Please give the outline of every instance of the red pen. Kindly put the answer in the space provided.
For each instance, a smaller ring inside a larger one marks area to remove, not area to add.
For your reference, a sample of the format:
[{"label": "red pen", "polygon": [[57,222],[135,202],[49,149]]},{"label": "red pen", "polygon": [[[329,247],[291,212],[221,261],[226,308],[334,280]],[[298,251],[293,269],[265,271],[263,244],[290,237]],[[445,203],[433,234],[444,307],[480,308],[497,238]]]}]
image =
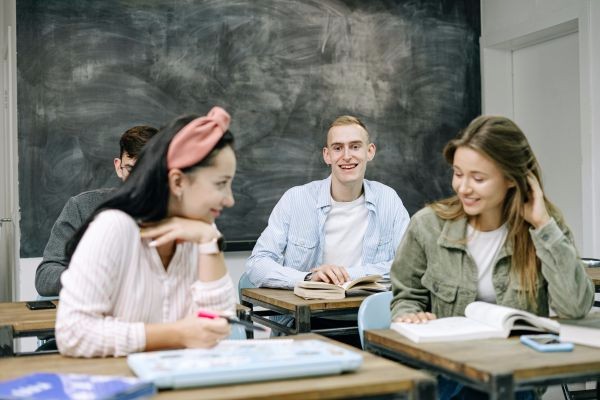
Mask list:
[{"label": "red pen", "polygon": [[217,314],[204,310],[199,310],[196,315],[200,318],[205,318],[212,319],[223,318],[229,322],[227,323],[242,325],[246,330],[251,331],[253,330],[266,331],[266,329],[259,325],[254,325],[253,323],[236,318]]}]

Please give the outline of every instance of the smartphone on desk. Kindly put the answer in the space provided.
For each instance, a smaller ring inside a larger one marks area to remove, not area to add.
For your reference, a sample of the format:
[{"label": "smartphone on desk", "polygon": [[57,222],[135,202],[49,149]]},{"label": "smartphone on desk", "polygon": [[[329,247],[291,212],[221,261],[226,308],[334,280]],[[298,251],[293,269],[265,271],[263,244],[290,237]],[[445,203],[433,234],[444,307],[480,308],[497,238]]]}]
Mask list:
[{"label": "smartphone on desk", "polygon": [[520,336],[520,342],[538,351],[543,352],[565,352],[572,351],[574,347],[573,343],[569,342],[562,342],[557,335],[551,334],[539,334],[535,335],[524,335]]},{"label": "smartphone on desk", "polygon": [[40,301],[30,301],[26,302],[26,306],[31,310],[32,310],[52,309],[56,308],[55,304],[50,301],[44,300]]}]

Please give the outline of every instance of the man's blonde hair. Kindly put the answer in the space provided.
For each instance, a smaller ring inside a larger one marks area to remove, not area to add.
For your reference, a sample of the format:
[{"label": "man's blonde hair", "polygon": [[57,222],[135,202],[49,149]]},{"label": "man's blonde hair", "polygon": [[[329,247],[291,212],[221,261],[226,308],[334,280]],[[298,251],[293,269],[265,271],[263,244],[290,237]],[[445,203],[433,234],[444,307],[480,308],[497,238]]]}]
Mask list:
[{"label": "man's blonde hair", "polygon": [[353,116],[347,115],[343,115],[336,118],[330,125],[327,131],[327,138],[331,129],[338,126],[357,125],[363,128],[367,135],[367,143],[371,142],[370,141],[370,137],[369,132],[364,123],[358,118]]}]

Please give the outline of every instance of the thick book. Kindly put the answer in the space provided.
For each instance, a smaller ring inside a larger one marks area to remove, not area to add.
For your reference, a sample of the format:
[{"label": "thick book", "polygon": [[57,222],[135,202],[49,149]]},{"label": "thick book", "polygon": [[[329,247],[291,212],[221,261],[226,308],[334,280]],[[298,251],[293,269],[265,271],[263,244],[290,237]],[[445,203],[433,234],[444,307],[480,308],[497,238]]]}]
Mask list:
[{"label": "thick book", "polygon": [[129,366],[138,377],[151,381],[161,389],[172,389],[221,385],[270,380],[338,374],[355,370],[361,366],[363,359],[362,354],[330,342],[314,340],[272,339],[270,340],[227,340],[210,349],[188,349],[138,353],[129,355],[127,361]]},{"label": "thick book", "polygon": [[417,343],[472,340],[474,339],[507,338],[511,331],[544,332],[558,333],[560,324],[548,318],[540,317],[525,311],[489,303],[477,301],[469,304],[466,308],[464,317],[451,317],[438,319],[419,324],[403,323],[392,323],[391,328]]},{"label": "thick book", "polygon": [[380,292],[389,290],[389,286],[382,281],[382,276],[378,275],[367,275],[344,283],[340,285],[322,282],[306,281],[298,282],[293,289],[296,295],[308,300],[317,299],[344,299],[347,295],[358,294],[364,294],[367,292]]},{"label": "thick book", "polygon": [[128,377],[76,374],[38,373],[34,373],[11,380],[0,382],[0,399],[23,399],[34,400],[65,399],[108,400],[120,400],[150,398],[156,393],[157,389],[152,382],[142,380],[138,378]]},{"label": "thick book", "polygon": [[600,312],[588,314],[585,318],[573,320],[560,320],[560,331],[559,333],[561,341],[570,342],[583,345],[595,347],[600,347]]}]

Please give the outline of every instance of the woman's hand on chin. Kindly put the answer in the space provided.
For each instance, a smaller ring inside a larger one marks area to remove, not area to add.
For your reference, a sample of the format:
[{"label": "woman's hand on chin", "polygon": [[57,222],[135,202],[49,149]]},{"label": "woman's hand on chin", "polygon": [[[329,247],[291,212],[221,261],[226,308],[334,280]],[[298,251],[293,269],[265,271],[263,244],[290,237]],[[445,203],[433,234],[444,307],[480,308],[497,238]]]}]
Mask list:
[{"label": "woman's hand on chin", "polygon": [[214,224],[205,222],[200,220],[195,220],[178,217],[172,217],[161,220],[160,222],[150,225],[145,225],[140,229],[140,234],[143,239],[152,239],[149,246],[156,247],[175,241],[180,242],[187,241],[192,242],[203,243],[220,237],[221,235]]}]

